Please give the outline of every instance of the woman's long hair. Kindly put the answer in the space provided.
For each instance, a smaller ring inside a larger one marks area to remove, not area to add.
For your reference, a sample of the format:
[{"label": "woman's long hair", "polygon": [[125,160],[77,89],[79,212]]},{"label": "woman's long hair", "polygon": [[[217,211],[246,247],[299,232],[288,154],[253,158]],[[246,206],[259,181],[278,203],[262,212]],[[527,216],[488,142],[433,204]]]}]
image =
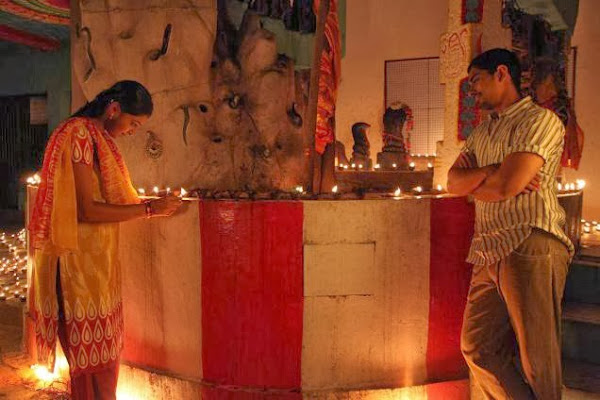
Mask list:
[{"label": "woman's long hair", "polygon": [[108,89],[98,94],[91,102],[87,102],[83,107],[73,114],[73,117],[88,117],[95,118],[101,116],[109,104],[113,102],[119,102],[122,112],[134,115],[145,115],[150,116],[153,111],[153,104],[151,96],[147,89],[141,84],[135,81],[127,80],[118,82]]}]

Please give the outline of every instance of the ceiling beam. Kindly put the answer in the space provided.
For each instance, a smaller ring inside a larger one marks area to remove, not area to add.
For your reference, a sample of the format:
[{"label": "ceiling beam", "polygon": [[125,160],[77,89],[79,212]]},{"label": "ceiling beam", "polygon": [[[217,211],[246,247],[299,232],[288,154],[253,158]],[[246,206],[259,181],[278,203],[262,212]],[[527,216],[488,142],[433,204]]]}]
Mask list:
[{"label": "ceiling beam", "polygon": [[0,25],[0,40],[3,40],[24,45],[43,51],[53,51],[60,48],[60,41],[46,37],[33,34],[29,32],[20,30],[4,25]]}]

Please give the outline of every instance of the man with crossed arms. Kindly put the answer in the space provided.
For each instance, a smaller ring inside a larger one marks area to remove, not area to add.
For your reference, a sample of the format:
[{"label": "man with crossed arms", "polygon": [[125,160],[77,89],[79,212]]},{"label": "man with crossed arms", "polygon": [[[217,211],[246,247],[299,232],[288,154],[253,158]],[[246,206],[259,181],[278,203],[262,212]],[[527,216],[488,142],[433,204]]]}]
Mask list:
[{"label": "man with crossed arms", "polygon": [[558,203],[555,177],[563,149],[564,129],[562,122],[555,114],[534,104],[531,98],[520,96],[520,66],[515,54],[505,49],[494,49],[477,56],[469,66],[469,84],[479,106],[491,113],[473,131],[448,175],[448,191],[455,194],[474,196],[476,210],[475,233],[467,261],[474,265],[461,336],[461,349],[474,378],[488,399],[523,399],[556,400],[561,398],[562,381],[560,339],[561,303],[569,263],[575,249],[564,232],[565,213]]}]

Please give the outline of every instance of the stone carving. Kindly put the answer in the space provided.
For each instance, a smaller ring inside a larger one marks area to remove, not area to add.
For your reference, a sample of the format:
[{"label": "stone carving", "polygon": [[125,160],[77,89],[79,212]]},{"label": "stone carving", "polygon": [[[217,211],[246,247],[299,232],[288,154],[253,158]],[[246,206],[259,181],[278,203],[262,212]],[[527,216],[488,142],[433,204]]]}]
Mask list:
[{"label": "stone carving", "polygon": [[384,169],[406,169],[408,165],[408,150],[407,145],[411,142],[404,137],[403,129],[406,123],[406,132],[412,130],[413,121],[411,109],[406,104],[400,103],[395,103],[386,109],[383,119],[384,128],[383,137],[383,149],[377,156],[377,163]]},{"label": "stone carving", "polygon": [[225,10],[228,0],[146,0],[133,2],[126,0],[80,0],[81,15],[73,15],[77,22],[74,50],[73,70],[86,98],[91,99],[100,91],[121,79],[134,79],[145,85],[153,95],[156,110],[144,129],[153,132],[151,136],[140,134],[119,141],[136,187],[149,187],[158,185],[216,190],[289,190],[304,183],[306,142],[303,123],[307,100],[296,76],[308,76],[294,71],[293,61],[277,53],[274,34],[261,28],[259,18],[249,10],[239,29],[230,23]]},{"label": "stone carving", "polygon": [[[290,189],[303,183],[305,138],[302,132],[306,101],[299,93],[293,61],[284,55],[278,54],[274,35],[261,27],[259,16],[248,10],[237,33],[229,28],[223,30],[230,37],[222,39],[227,51],[216,50],[220,57],[215,72],[212,103],[215,107],[215,123],[213,134],[223,138],[231,144],[235,186],[242,189],[260,191],[274,189]],[[221,26],[227,26],[225,22]]]},{"label": "stone carving", "polygon": [[354,141],[353,151],[350,164],[354,164],[357,166],[362,165],[366,169],[371,169],[372,163],[370,156],[370,144],[368,138],[368,132],[370,125],[364,122],[357,122],[352,127],[352,133]]},{"label": "stone carving", "polygon": [[453,31],[443,34],[441,38],[440,55],[440,67],[441,71],[440,78],[440,83],[445,83],[453,80],[462,78],[467,75],[467,68],[471,58],[472,52],[471,33],[472,29],[470,25],[464,25]]},{"label": "stone carving", "polygon": [[157,159],[161,157],[163,153],[163,146],[162,141],[159,140],[153,132],[149,131],[147,133],[146,152],[149,157],[153,159]]}]

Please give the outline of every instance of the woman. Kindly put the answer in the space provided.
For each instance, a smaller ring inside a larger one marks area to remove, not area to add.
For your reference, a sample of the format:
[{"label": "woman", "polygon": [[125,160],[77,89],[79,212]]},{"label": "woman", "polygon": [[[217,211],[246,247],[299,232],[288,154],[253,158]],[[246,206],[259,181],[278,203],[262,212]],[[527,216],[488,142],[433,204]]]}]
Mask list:
[{"label": "woman", "polygon": [[55,360],[55,347],[58,336],[70,367],[72,399],[115,399],[120,351],[122,347],[122,321],[120,270],[118,258],[118,223],[136,219],[172,215],[181,204],[181,199],[171,196],[143,203],[139,200],[119,151],[112,139],[131,134],[150,118],[153,108],[151,96],[141,84],[131,81],[121,81],[103,92],[60,125],[52,134],[46,147],[40,184],[29,227],[35,253],[30,304],[30,312],[35,321],[38,362],[52,370]]}]

